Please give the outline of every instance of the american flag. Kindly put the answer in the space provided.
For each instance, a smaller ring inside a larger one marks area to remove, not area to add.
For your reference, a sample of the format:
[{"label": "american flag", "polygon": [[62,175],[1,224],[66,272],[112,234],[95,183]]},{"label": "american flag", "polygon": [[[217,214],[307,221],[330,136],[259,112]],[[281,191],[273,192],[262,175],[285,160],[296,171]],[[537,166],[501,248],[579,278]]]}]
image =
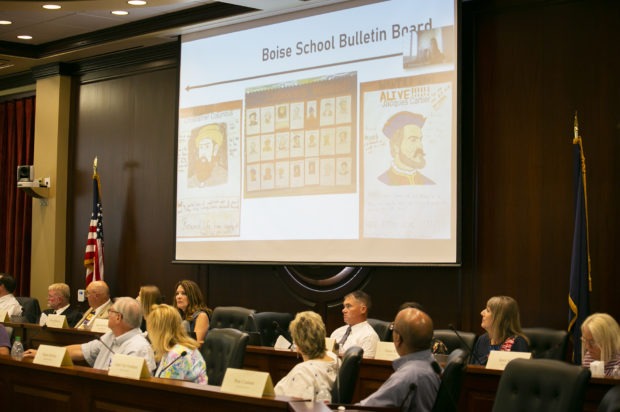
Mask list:
[{"label": "american flag", "polygon": [[103,218],[101,202],[100,185],[100,180],[96,170],[93,175],[93,204],[84,258],[84,264],[86,268],[86,287],[93,281],[103,280],[104,276],[104,245],[103,222]]}]

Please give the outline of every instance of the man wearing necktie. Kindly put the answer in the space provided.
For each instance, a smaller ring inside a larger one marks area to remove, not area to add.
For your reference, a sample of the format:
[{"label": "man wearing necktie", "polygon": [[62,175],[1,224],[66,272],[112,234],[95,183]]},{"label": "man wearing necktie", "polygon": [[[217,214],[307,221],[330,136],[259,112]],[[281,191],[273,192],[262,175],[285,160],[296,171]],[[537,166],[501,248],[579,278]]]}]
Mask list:
[{"label": "man wearing necktie", "polygon": [[362,291],[355,291],[345,296],[343,303],[343,319],[346,324],[332,332],[331,336],[338,344],[340,353],[344,353],[349,348],[353,346],[360,346],[364,351],[364,357],[374,358],[377,344],[380,340],[377,334],[370,324],[367,322],[368,314],[371,304],[371,300],[369,295]]},{"label": "man wearing necktie", "polygon": [[109,286],[103,281],[95,281],[90,283],[86,289],[86,293],[85,294],[88,300],[90,307],[84,314],[80,321],[74,326],[78,329],[83,329],[90,330],[96,319],[108,319],[108,310],[112,305],[110,298]]},{"label": "man wearing necktie", "polygon": [[70,287],[64,283],[55,283],[48,286],[48,294],[47,301],[49,309],[43,311],[40,318],[39,323],[42,326],[46,324],[48,315],[53,314],[63,315],[66,317],[67,323],[70,327],[74,327],[82,317],[82,313],[75,307],[70,305]]}]

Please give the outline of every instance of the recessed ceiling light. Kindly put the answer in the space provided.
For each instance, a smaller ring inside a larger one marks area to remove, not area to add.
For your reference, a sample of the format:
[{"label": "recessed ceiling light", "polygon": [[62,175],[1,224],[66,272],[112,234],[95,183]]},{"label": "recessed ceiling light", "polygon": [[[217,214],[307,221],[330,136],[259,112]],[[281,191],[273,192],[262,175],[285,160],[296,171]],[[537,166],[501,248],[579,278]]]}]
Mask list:
[{"label": "recessed ceiling light", "polygon": [[32,36],[28,35],[18,35],[17,38],[24,40],[31,40],[32,38]]},{"label": "recessed ceiling light", "polygon": [[56,10],[61,9],[61,7],[60,5],[52,4],[48,4],[41,6],[45,9],[50,10]]},{"label": "recessed ceiling light", "polygon": [[116,15],[120,16],[124,16],[130,14],[126,11],[122,10],[115,10],[117,11],[113,11],[110,13]]},{"label": "recessed ceiling light", "polygon": [[127,3],[134,6],[139,6],[146,5],[147,3],[146,1],[142,0],[128,0]]},{"label": "recessed ceiling light", "polygon": [[12,24],[12,21],[6,20],[0,20],[0,25],[8,25]]}]

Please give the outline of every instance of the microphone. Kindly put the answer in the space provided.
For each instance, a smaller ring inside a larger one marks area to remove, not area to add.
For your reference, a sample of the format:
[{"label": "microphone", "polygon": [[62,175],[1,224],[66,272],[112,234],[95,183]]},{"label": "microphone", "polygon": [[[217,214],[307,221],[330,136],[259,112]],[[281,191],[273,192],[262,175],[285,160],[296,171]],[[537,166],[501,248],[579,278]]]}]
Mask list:
[{"label": "microphone", "polygon": [[272,323],[273,328],[274,326],[274,339],[271,343],[272,348],[275,344],[275,342],[280,335],[284,335],[284,332],[279,323],[275,320]]},{"label": "microphone", "polygon": [[101,338],[101,336],[96,339],[106,348],[106,349],[114,355],[116,354]]},{"label": "microphone", "polygon": [[470,354],[476,362],[477,364],[484,365],[485,363],[481,361],[473,350],[468,344],[462,337],[454,326],[451,322],[448,326],[455,334],[461,343],[466,347]]},{"label": "microphone", "polygon": [[187,355],[187,351],[183,350],[180,354],[175,360],[171,362],[162,369],[157,375],[157,377],[160,377],[163,373],[165,371],[174,364],[183,358]]},{"label": "microphone", "polygon": [[401,403],[399,407],[399,410],[403,410],[403,408],[407,401],[415,390],[417,389],[417,385],[415,383],[411,383],[409,386],[409,390],[408,390],[407,394]]},{"label": "microphone", "polygon": [[441,377],[442,375],[442,370],[441,366],[437,363],[438,362],[434,360],[431,362],[431,366],[434,372]]}]

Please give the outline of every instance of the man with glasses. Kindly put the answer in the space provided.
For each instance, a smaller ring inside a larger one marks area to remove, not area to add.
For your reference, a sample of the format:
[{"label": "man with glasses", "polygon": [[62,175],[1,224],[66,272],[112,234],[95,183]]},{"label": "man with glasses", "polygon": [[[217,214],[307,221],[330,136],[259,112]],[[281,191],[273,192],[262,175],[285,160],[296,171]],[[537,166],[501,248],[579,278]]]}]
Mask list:
[{"label": "man with glasses", "polygon": [[78,329],[83,329],[90,330],[92,327],[96,319],[108,319],[108,310],[112,304],[108,285],[103,281],[92,281],[86,289],[85,296],[87,297],[90,307],[84,314],[75,327]]},{"label": "man with glasses", "polygon": [[[122,297],[116,299],[113,305],[107,309],[108,315],[108,326],[111,330],[100,338],[80,345],[70,345],[65,348],[73,361],[85,361],[91,366],[96,369],[108,370],[115,354],[121,354],[135,356],[145,359],[147,367],[152,374],[156,367],[154,355],[151,345],[142,334],[139,328],[143,317],[142,308],[138,301],[130,297]],[[36,356],[37,350],[29,349],[23,355],[30,358]]]},{"label": "man with glasses", "polygon": [[396,407],[403,411],[431,411],[440,385],[440,376],[433,368],[434,358],[430,349],[430,344],[433,337],[433,322],[427,314],[415,308],[407,308],[400,311],[395,318],[393,332],[393,340],[395,348],[400,357],[393,361],[394,372],[383,384],[378,390],[360,402],[363,406]]},{"label": "man with glasses", "polygon": [[64,283],[55,283],[48,286],[48,290],[47,303],[49,308],[43,311],[39,320],[39,324],[42,326],[46,324],[49,315],[54,314],[66,316],[67,323],[70,327],[74,327],[78,323],[82,316],[82,313],[76,308],[70,305],[70,287]]}]

